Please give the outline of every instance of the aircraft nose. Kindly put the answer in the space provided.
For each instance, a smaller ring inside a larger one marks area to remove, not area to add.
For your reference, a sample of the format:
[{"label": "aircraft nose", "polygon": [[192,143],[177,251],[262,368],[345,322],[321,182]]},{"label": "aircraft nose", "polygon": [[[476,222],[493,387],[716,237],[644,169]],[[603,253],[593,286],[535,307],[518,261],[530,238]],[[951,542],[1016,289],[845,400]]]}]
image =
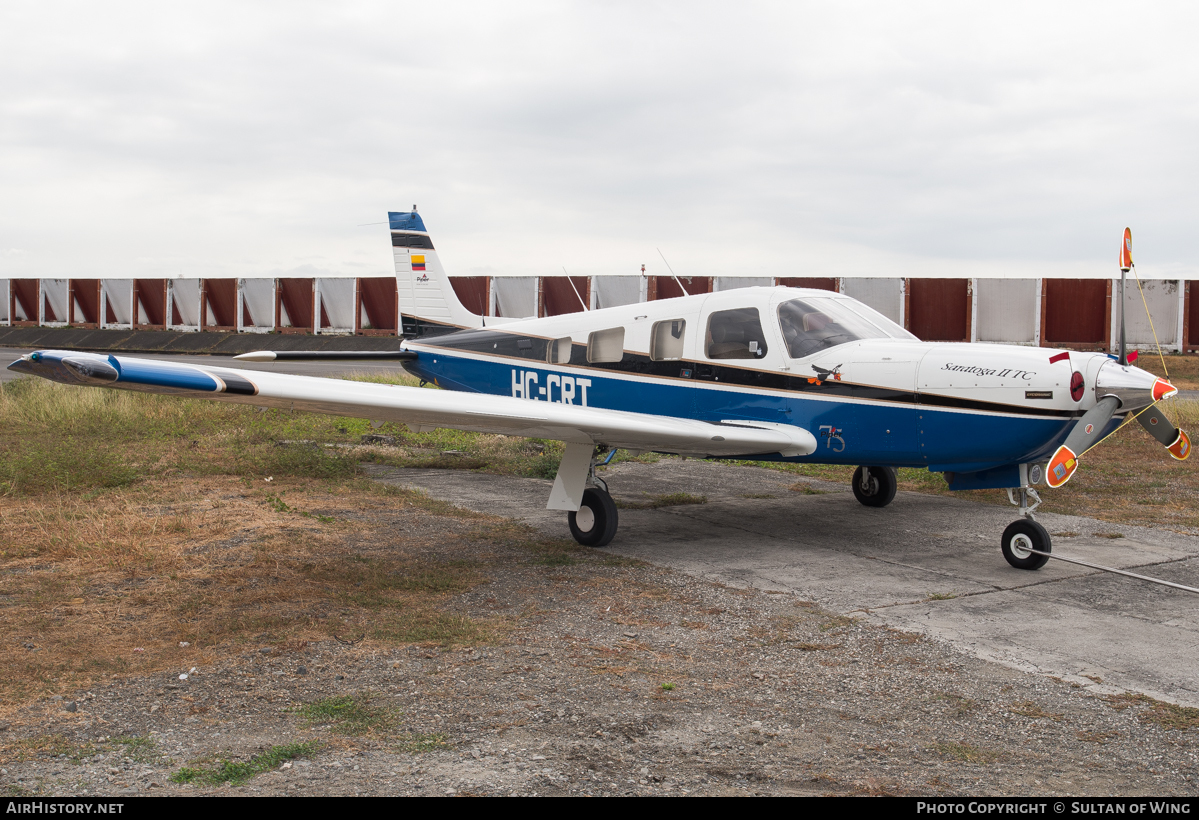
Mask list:
[{"label": "aircraft nose", "polygon": [[1173,385],[1153,374],[1133,366],[1123,366],[1114,361],[1109,361],[1100,368],[1095,381],[1095,392],[1097,400],[1109,396],[1115,396],[1120,402],[1119,412],[1135,411],[1149,406],[1162,399],[1171,397],[1178,392]]}]

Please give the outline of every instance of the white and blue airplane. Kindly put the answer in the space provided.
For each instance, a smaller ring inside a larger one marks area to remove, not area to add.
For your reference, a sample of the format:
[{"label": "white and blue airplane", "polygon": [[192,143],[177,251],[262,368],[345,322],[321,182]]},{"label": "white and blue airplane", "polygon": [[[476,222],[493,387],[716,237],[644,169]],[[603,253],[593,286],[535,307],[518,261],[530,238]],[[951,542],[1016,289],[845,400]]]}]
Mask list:
[{"label": "white and blue airplane", "polygon": [[259,352],[238,357],[258,361],[329,358],[397,358],[410,373],[443,389],[428,390],[68,351],[40,351],[24,356],[8,368],[65,383],[172,394],[402,423],[417,431],[444,428],[563,441],[566,448],[550,493],[548,509],[567,511],[571,533],[581,545],[605,546],[617,533],[618,511],[595,466],[616,448],[705,458],[857,465],[851,489],[863,505],[885,508],[895,496],[898,466],[942,472],[951,490],[1005,488],[1022,516],[1002,533],[1002,554],[1013,567],[1036,570],[1049,560],[1051,537],[1034,518],[1040,484],[1059,488],[1076,470],[1079,458],[1132,414],[1178,460],[1189,456],[1190,439],[1167,419],[1156,403],[1178,392],[1167,381],[1105,354],[992,344],[927,343],[854,298],[822,290],[756,287],[662,300],[545,318],[511,319],[473,315],[459,302],[416,211],[389,214],[404,335],[395,352],[376,354]]}]

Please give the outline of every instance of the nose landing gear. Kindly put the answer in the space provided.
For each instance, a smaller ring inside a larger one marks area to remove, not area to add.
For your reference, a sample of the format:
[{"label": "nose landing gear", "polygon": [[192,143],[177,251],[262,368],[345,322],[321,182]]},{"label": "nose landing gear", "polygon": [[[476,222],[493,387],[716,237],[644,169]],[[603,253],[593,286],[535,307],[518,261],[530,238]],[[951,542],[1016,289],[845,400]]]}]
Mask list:
[{"label": "nose landing gear", "polygon": [[[1018,569],[1037,570],[1044,566],[1049,560],[1047,556],[1035,554],[1052,552],[1051,538],[1047,530],[1034,519],[1033,514],[1035,510],[1042,502],[1035,489],[1028,487],[1007,489],[1009,501],[1014,505],[1018,506],[1023,518],[1012,523],[1005,529],[1001,541],[1001,549],[1004,557],[1011,566]],[[1034,503],[1029,504],[1030,497]],[[1015,498],[1019,493],[1019,501]]]}]

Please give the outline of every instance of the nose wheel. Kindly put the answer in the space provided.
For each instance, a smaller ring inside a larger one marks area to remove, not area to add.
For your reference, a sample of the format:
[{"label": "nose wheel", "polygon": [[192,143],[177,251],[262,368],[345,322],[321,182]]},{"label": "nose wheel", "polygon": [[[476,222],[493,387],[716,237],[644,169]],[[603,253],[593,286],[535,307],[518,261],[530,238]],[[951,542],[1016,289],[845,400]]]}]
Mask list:
[{"label": "nose wheel", "polygon": [[1044,566],[1049,560],[1047,556],[1035,553],[1051,553],[1051,542],[1049,534],[1042,525],[1032,519],[1021,519],[1010,524],[1003,533],[1001,544],[1003,556],[1011,566],[1018,569],[1035,570]]}]

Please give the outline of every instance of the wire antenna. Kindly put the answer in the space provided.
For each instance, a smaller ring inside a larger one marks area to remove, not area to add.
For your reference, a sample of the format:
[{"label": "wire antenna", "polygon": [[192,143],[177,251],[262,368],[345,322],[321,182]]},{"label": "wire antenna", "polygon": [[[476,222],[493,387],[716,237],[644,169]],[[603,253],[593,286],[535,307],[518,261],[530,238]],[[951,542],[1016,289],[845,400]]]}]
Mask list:
[{"label": "wire antenna", "polygon": [[689,296],[690,294],[675,273],[658,247],[656,249],[666,265],[672,276],[684,294]]},{"label": "wire antenna", "polygon": [[563,265],[562,268],[567,277],[568,283],[570,284],[585,312],[590,309],[581,296],[570,275]]}]

